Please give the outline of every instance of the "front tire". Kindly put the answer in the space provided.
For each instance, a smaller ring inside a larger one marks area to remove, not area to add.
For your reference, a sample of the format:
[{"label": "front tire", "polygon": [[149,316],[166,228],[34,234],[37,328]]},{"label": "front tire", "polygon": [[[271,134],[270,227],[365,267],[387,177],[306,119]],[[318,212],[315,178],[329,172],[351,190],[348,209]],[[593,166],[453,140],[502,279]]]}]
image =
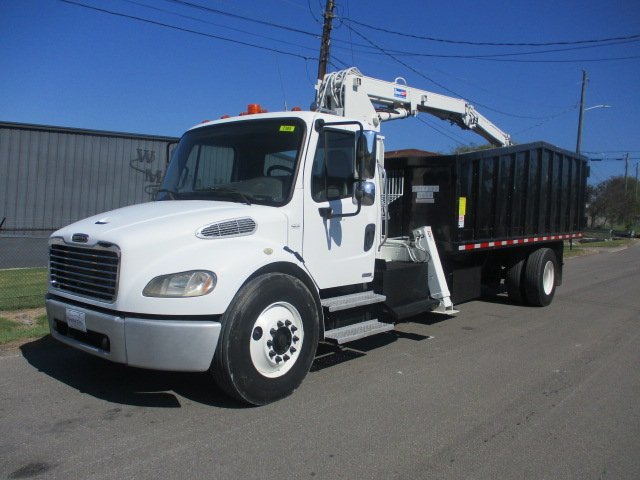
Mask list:
[{"label": "front tire", "polygon": [[222,320],[222,329],[211,368],[216,383],[228,394],[240,400],[255,405],[263,405],[288,396],[298,387],[311,367],[317,347],[319,334],[318,311],[313,296],[301,281],[289,275],[278,273],[269,273],[257,277],[248,282],[237,294]]},{"label": "front tire", "polygon": [[558,269],[557,261],[555,253],[550,248],[540,248],[529,255],[526,263],[525,272],[525,292],[528,303],[535,306],[546,306],[550,304],[555,294],[556,280]]}]

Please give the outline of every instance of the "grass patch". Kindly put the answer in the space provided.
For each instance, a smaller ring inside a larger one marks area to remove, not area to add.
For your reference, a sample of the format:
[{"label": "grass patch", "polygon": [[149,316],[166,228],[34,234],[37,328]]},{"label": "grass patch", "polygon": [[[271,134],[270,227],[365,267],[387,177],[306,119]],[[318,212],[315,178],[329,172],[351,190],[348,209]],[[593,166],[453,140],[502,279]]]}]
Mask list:
[{"label": "grass patch", "polygon": [[634,240],[630,239],[617,239],[619,240],[614,240],[579,243],[575,241],[571,250],[568,244],[564,244],[564,251],[563,255],[565,258],[570,257],[579,256],[587,252],[592,248],[600,248],[604,249],[609,248],[623,247],[634,243]]},{"label": "grass patch", "polygon": [[602,241],[594,242],[590,242],[580,243],[580,248],[588,247],[589,248],[593,247],[597,248],[601,247],[612,248],[629,245],[633,241],[629,239],[619,239],[617,240]]},{"label": "grass patch", "polygon": [[571,249],[567,246],[564,247],[563,258],[578,256],[583,255],[584,249],[577,247],[574,245],[572,249]]},{"label": "grass patch", "polygon": [[47,290],[47,268],[30,268],[28,269],[20,269],[0,270],[0,311],[42,307],[44,306],[44,296]]},{"label": "grass patch", "polygon": [[24,324],[20,322],[12,321],[3,317],[0,317],[0,345],[23,339],[34,337],[41,337],[49,334],[49,330],[46,313],[45,315],[38,316],[35,323],[31,325]]}]

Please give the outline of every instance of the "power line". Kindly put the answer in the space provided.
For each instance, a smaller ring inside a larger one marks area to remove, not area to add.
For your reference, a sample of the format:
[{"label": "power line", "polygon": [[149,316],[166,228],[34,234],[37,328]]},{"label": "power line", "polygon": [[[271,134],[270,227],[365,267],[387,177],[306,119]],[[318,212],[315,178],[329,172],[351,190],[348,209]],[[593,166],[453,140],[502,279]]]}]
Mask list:
[{"label": "power line", "polygon": [[532,59],[534,60],[514,59],[490,58],[469,58],[472,60],[477,60],[501,62],[526,63],[574,63],[597,62],[618,61],[636,59],[640,58],[639,54],[634,56],[612,57],[601,58],[581,59],[553,60]]},{"label": "power line", "polygon": [[[465,97],[431,78],[395,56],[375,43],[346,23],[344,25],[350,30],[358,36],[369,43],[374,47],[401,65],[423,78],[429,81],[448,92],[461,98]],[[541,117],[520,115],[502,111],[488,106],[476,101],[468,99],[477,105],[500,114],[516,118],[529,119],[545,119],[550,117],[549,115]]]},{"label": "power line", "polygon": [[540,122],[524,129],[514,132],[514,135],[518,135],[520,134],[541,126],[556,118],[572,111],[579,107],[576,104],[554,115],[552,115]]},{"label": "power line", "polygon": [[570,47],[554,49],[539,50],[523,52],[502,53],[498,53],[478,55],[441,54],[435,54],[415,52],[399,52],[395,55],[405,56],[420,57],[454,58],[471,59],[493,58],[502,57],[511,57],[541,54],[553,53],[580,50],[597,48],[620,45],[630,43],[639,42],[640,39],[632,39],[604,44],[581,46]]},{"label": "power line", "polygon": [[261,19],[257,19],[240,15],[210,7],[192,3],[182,0],[165,0],[165,1],[213,13],[239,19],[246,21],[269,26],[305,35],[311,36],[315,38],[319,38],[318,33],[309,32],[285,25],[274,23]]},{"label": "power line", "polygon": [[277,49],[254,44],[247,42],[231,39],[220,36],[198,31],[172,25],[122,13],[112,11],[84,4],[70,0],[59,0],[61,2],[116,16],[142,22],[175,30],[215,39],[268,51],[299,58],[306,60],[317,60],[317,58],[302,55]]},{"label": "power line", "polygon": [[459,40],[446,39],[442,38],[416,35],[375,26],[354,20],[353,18],[342,17],[341,20],[353,23],[363,27],[387,33],[410,38],[429,41],[452,44],[479,46],[543,46],[587,44],[600,43],[612,41],[640,39],[640,34],[635,34],[624,36],[613,37],[597,39],[591,39],[571,41],[560,41],[535,43],[531,42],[478,42]]},{"label": "power line", "polygon": [[188,15],[181,14],[173,11],[149,5],[133,0],[121,0],[121,1],[149,9],[169,14],[175,16],[222,28],[247,35],[249,35],[281,43],[288,45],[315,51],[315,49],[311,47],[306,47],[296,43],[287,41],[249,31],[236,28],[210,21],[200,18]]},{"label": "power line", "polygon": [[321,25],[322,25],[322,22],[316,16],[313,11],[311,4],[311,0],[307,0],[307,3],[310,15],[311,15],[315,22]]},{"label": "power line", "polygon": [[640,153],[640,150],[636,150],[624,149],[622,150],[610,150],[590,151],[583,151],[583,153],[594,154],[604,154],[625,153]]},{"label": "power line", "polygon": [[[233,13],[210,7],[193,3],[183,0],[166,0],[164,1],[216,14],[230,17],[264,26],[272,27],[312,37],[319,40],[321,37],[318,33],[302,30],[285,25]],[[332,39],[332,42],[346,44],[353,46],[352,42],[336,39]],[[312,17],[316,22],[321,23],[321,21],[314,15],[310,4],[308,4],[310,13]],[[366,45],[362,44],[354,44],[364,48],[371,48]]]},{"label": "power line", "polygon": [[433,125],[424,119],[420,117],[416,117],[417,119],[437,132],[455,142],[459,145],[466,145],[466,143],[458,140],[451,135],[450,135],[434,125]]},{"label": "power line", "polygon": [[[520,63],[574,63],[597,62],[616,61],[638,59],[640,55],[597,58],[555,59],[516,59],[499,57],[502,55],[516,56],[521,54],[516,53],[506,54],[478,55],[460,55],[438,54],[415,52],[410,52],[395,50],[387,50],[387,52],[397,56],[433,58],[442,58],[467,60]],[[353,43],[352,46],[358,46],[368,50],[360,50],[336,45],[335,48],[340,48],[367,55],[386,55],[378,51],[374,51],[373,47],[359,43]],[[545,51],[549,53],[559,51],[565,51],[560,49]],[[334,38],[334,43],[345,43],[345,42]],[[524,52],[523,55],[543,52]],[[602,46],[615,45],[613,44],[608,44]]]}]

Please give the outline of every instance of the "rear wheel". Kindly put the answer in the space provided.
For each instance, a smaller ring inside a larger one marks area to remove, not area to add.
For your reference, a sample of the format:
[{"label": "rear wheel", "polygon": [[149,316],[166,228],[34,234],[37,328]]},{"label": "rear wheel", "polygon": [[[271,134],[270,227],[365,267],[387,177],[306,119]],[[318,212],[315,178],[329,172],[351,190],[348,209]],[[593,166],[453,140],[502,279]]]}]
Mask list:
[{"label": "rear wheel", "polygon": [[538,306],[546,306],[550,304],[555,293],[557,268],[558,269],[555,253],[550,248],[541,248],[531,253],[526,263],[524,281],[526,299],[531,305]]},{"label": "rear wheel", "polygon": [[525,269],[526,257],[515,261],[507,270],[505,280],[508,295],[511,301],[518,303],[525,303],[525,298],[523,280]]},{"label": "rear wheel", "polygon": [[294,277],[278,273],[269,273],[253,279],[238,292],[231,306],[223,316],[221,333],[211,369],[216,383],[231,396],[255,405],[262,405],[290,395],[300,384],[306,375],[314,358],[319,336],[318,314],[314,298],[303,283]]}]

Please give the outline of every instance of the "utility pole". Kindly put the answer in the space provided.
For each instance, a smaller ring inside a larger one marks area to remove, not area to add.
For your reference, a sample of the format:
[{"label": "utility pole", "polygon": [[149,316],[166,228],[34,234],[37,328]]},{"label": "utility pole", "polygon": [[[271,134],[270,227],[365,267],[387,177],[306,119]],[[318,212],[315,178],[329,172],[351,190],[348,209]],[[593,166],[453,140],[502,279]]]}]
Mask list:
[{"label": "utility pole", "polygon": [[318,67],[318,80],[322,81],[326,73],[327,65],[329,61],[330,47],[330,36],[332,27],[333,13],[335,2],[334,0],[327,0],[324,15],[324,21]]},{"label": "utility pole", "polygon": [[[636,203],[638,200],[638,165],[640,162],[636,161]],[[0,226],[2,225],[1,223]]]},{"label": "utility pole", "polygon": [[577,140],[576,149],[576,153],[580,154],[581,143],[582,129],[584,110],[584,103],[586,90],[586,86],[588,79],[586,70],[583,70],[582,81],[582,85],[580,105],[578,125]]},{"label": "utility pole", "polygon": [[625,184],[625,200],[627,195],[628,173],[628,168],[629,154],[628,152],[625,156],[625,172],[624,176]]}]

